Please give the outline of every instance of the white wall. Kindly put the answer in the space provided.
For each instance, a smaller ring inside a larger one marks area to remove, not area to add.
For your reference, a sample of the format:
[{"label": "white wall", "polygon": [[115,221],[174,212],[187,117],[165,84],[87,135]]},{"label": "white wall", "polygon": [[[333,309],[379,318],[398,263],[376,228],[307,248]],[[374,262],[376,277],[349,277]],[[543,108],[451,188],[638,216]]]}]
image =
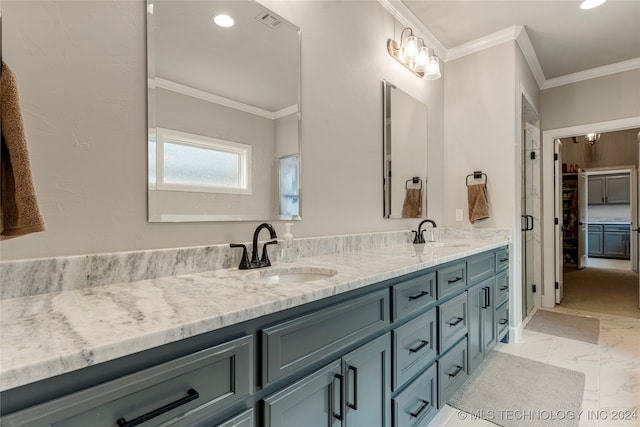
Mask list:
[{"label": "white wall", "polygon": [[[500,227],[511,228],[514,222],[515,168],[515,92],[516,83],[515,66],[515,42],[508,42],[446,63],[445,96],[445,187],[447,191],[445,198],[445,225],[450,226],[471,226],[468,217],[467,197],[465,176],[479,169],[488,175],[487,187],[491,218],[475,222],[474,227]],[[464,222],[455,222],[455,209],[464,209]]]},{"label": "white wall", "polygon": [[[146,142],[145,3],[141,1],[2,1],[4,58],[17,75],[37,192],[48,227],[48,231],[3,242],[0,253],[4,260],[105,252],[249,241],[257,223],[197,223],[167,224],[147,223],[146,168]],[[302,123],[303,169],[302,222],[295,227],[297,237],[416,228],[415,220],[390,220],[382,218],[382,78],[390,81],[427,105],[429,149],[429,216],[441,223],[444,197],[443,108],[443,82],[418,79],[389,56],[386,50],[386,38],[397,38],[402,28],[378,2],[268,2],[264,4],[302,28]],[[284,225],[275,223],[280,234]],[[466,173],[468,164],[460,168]]]}]

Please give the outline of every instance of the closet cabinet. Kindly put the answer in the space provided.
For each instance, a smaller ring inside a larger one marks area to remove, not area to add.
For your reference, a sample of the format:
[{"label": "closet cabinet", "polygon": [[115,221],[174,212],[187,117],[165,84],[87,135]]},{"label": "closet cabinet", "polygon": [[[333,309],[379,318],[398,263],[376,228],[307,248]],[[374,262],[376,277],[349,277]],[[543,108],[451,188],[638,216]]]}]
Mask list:
[{"label": "closet cabinet", "polygon": [[626,174],[596,175],[589,176],[588,181],[588,204],[593,205],[622,204],[630,204],[630,176],[627,172]]}]

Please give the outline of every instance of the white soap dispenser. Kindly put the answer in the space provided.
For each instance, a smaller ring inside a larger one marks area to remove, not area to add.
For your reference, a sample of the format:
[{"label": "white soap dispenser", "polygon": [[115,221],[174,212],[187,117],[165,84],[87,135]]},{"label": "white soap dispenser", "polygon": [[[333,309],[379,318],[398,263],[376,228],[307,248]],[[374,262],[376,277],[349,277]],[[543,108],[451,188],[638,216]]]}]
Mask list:
[{"label": "white soap dispenser", "polygon": [[284,246],[282,250],[282,254],[281,261],[290,263],[296,261],[298,256],[297,249],[293,247],[293,236],[291,232],[291,227],[295,224],[291,223],[285,223]]}]

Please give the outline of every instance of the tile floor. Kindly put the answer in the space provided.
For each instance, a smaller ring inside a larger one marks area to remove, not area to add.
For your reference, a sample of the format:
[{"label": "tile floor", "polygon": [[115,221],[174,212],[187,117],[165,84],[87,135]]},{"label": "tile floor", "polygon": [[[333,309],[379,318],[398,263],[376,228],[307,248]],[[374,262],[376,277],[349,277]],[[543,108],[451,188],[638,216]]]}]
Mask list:
[{"label": "tile floor", "polygon": [[[585,388],[579,426],[590,427],[614,427],[640,426],[640,319],[636,319],[556,307],[554,311],[570,314],[591,316],[600,319],[600,335],[598,344],[592,344],[525,330],[520,342],[505,344],[501,343],[496,346],[496,350],[585,373]],[[429,427],[490,427],[496,425],[484,420],[466,418],[455,409],[446,405]],[[636,414],[636,418],[624,420],[616,419],[626,414],[630,414]]]}]

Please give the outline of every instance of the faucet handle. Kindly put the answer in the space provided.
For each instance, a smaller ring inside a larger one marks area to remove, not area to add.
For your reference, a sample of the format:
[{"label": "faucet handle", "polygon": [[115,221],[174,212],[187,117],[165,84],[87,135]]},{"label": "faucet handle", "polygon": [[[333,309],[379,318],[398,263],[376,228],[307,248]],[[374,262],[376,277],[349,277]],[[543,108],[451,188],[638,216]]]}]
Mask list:
[{"label": "faucet handle", "polygon": [[412,231],[415,235],[414,237],[413,244],[420,244],[425,243],[424,237],[423,232],[424,234],[424,230],[420,230],[419,232],[415,230],[412,230]]},{"label": "faucet handle", "polygon": [[252,268],[248,257],[248,254],[246,245],[242,244],[237,244],[231,243],[230,246],[232,248],[242,248],[243,250],[242,257],[238,268],[241,270],[251,269]]},{"label": "faucet handle", "polygon": [[264,267],[271,266],[271,264],[270,260],[268,256],[267,247],[269,245],[278,244],[278,240],[273,240],[271,241],[265,242],[263,246],[262,256],[260,262],[260,266]]}]

